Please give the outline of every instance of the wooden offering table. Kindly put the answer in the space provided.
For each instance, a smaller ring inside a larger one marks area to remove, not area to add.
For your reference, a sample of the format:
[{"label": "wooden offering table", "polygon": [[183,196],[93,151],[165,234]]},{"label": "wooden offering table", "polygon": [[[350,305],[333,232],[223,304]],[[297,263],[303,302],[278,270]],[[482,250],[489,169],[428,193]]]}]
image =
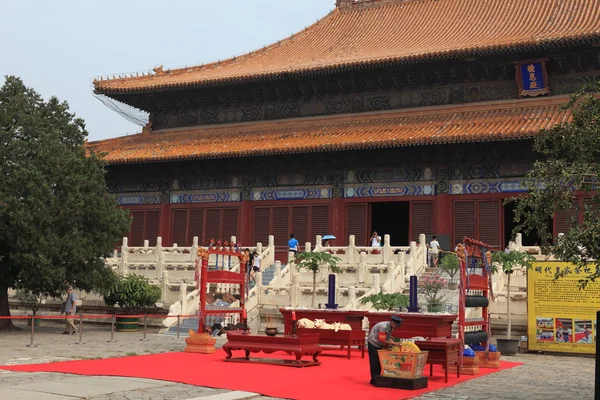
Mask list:
[{"label": "wooden offering table", "polygon": [[354,310],[333,310],[311,309],[288,309],[280,308],[279,310],[284,318],[285,334],[291,334],[292,330],[292,311],[295,311],[296,320],[306,318],[312,321],[316,319],[322,319],[331,324],[337,322],[349,324],[353,330],[363,330],[362,325],[363,320],[366,314],[366,311]]},{"label": "wooden offering table", "polygon": [[392,336],[399,338],[410,338],[418,336],[428,338],[450,338],[452,335],[452,324],[458,317],[457,315],[439,314],[400,313],[382,312],[369,312],[364,315],[369,319],[369,330],[371,330],[376,323],[383,321],[389,321],[392,315],[396,315],[403,319],[402,324],[392,332]]},{"label": "wooden offering table", "polygon": [[342,348],[347,347],[347,358],[351,359],[351,351],[352,347],[358,347],[361,351],[361,358],[365,358],[366,332],[363,330],[362,325],[365,313],[364,311],[312,310],[294,310],[281,308],[280,311],[284,318],[285,334],[291,334],[292,330],[292,311],[295,311],[296,316],[296,320],[306,318],[312,321],[316,319],[323,319],[327,323],[332,324],[336,322],[340,322],[350,325],[351,330],[340,330],[297,328],[297,333],[306,334],[318,332],[320,336],[319,343],[321,345],[339,346]]},{"label": "wooden offering table", "polygon": [[427,351],[429,354],[426,363],[430,365],[430,377],[433,373],[433,364],[442,365],[445,371],[445,382],[448,383],[448,372],[451,366],[456,366],[457,377],[460,378],[460,354],[462,347],[462,343],[460,339],[444,338],[433,338],[425,341],[416,341],[415,343],[421,351]]},{"label": "wooden offering table", "polygon": [[[276,336],[272,337],[264,335],[257,335],[245,334],[239,331],[228,331],[227,334],[228,341],[223,345],[223,349],[227,354],[226,361],[237,362],[251,362],[296,367],[302,367],[320,365],[318,358],[322,350],[318,343],[319,341],[319,333],[313,333],[294,336]],[[288,360],[261,358],[250,359],[250,353],[256,353],[261,352],[269,354],[277,351],[281,351],[295,355],[296,360]],[[232,350],[244,350],[245,354],[245,358],[232,358]],[[312,360],[308,361],[300,359],[305,355],[312,356]]]}]

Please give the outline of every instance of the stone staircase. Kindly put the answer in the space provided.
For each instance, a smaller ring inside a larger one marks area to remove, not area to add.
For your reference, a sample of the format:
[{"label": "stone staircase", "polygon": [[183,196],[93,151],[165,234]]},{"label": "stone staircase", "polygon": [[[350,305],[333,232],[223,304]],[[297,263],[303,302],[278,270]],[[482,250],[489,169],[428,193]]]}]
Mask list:
[{"label": "stone staircase", "polygon": [[[180,337],[189,337],[189,330],[197,331],[199,322],[199,317],[193,317],[191,318],[181,319],[179,330]],[[170,336],[176,336],[178,330],[176,324],[166,330],[163,335]]]},{"label": "stone staircase", "polygon": [[[198,317],[193,317],[189,318],[181,318],[179,329],[175,325],[171,327],[164,331],[164,335],[169,336],[176,336],[178,330],[179,330],[179,337],[188,337],[190,329],[197,331],[199,320],[198,322]],[[274,265],[272,265],[262,271],[262,281],[263,285],[268,285],[273,280],[275,271]],[[288,266],[286,265],[282,266],[282,270]],[[252,281],[250,284],[250,288],[253,286]],[[219,320],[215,321],[219,323]]]}]

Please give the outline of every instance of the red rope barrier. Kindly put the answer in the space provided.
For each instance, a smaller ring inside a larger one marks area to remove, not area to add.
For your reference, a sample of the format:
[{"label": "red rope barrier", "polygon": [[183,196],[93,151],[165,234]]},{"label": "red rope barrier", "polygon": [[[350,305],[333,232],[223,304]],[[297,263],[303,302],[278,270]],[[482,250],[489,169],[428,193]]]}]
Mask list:
[{"label": "red rope barrier", "polygon": [[[177,318],[178,316],[181,318],[188,318],[197,317],[199,316],[196,314],[172,315],[160,314],[114,314],[118,317],[129,318],[141,318],[146,317],[150,319],[156,319]],[[74,315],[43,315],[41,316],[37,315],[33,318],[38,319],[75,319],[80,318],[81,314],[76,314]],[[83,319],[108,319],[112,318],[113,314],[83,314]],[[31,319],[30,315],[26,316],[0,316],[0,320],[11,319]]]}]

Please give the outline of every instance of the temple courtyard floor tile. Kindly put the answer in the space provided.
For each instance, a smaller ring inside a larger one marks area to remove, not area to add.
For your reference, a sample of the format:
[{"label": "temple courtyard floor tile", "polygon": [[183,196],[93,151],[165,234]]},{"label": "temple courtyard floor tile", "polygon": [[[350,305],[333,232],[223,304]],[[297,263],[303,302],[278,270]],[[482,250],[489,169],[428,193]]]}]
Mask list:
[{"label": "temple courtyard floor tile", "polygon": [[[554,399],[594,399],[594,359],[590,357],[577,357],[557,355],[521,354],[513,357],[503,357],[504,360],[522,362],[520,366],[464,382],[458,385],[424,395],[416,398],[422,400],[508,399],[513,400]],[[111,377],[91,377],[54,373],[25,373],[0,370],[0,399],[23,400],[182,400],[203,399],[207,400],[270,399],[259,394],[208,388],[155,380]],[[184,339],[158,334],[156,328],[148,330],[145,342],[142,332],[132,333],[115,332],[114,342],[109,342],[111,338],[110,328],[102,325],[85,325],[81,343],[78,335],[61,335],[63,326],[56,323],[48,323],[36,329],[34,347],[30,347],[30,334],[25,326],[21,332],[0,332],[0,365],[28,364],[70,360],[104,358],[178,351],[182,351],[185,346]],[[222,345],[224,340],[219,340],[218,345]]]}]

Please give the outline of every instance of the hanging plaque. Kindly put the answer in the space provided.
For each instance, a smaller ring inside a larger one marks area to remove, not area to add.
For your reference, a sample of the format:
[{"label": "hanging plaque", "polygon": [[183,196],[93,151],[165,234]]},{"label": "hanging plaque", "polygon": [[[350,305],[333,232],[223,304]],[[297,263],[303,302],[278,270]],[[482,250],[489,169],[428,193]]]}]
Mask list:
[{"label": "hanging plaque", "polygon": [[549,94],[548,78],[546,70],[545,62],[541,61],[532,61],[530,62],[524,62],[516,64],[517,74],[517,82],[519,89],[519,95],[522,97],[535,97],[541,95]]}]

